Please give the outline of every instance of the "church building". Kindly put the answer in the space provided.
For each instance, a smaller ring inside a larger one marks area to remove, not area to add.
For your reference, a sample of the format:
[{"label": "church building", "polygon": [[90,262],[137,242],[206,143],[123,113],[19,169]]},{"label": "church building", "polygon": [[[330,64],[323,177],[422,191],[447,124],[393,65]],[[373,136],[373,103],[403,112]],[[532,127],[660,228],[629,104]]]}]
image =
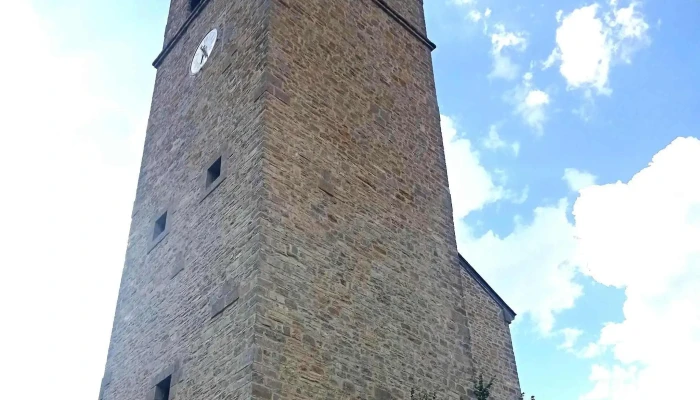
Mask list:
[{"label": "church building", "polygon": [[422,0],[171,0],[163,47],[154,63],[157,73],[119,295],[100,396],[100,400],[370,400],[409,399],[413,388],[437,393],[437,399],[472,399],[475,377],[494,378],[491,400],[517,400],[520,390],[509,326],[515,314],[457,251],[431,54],[436,47],[427,37]]}]

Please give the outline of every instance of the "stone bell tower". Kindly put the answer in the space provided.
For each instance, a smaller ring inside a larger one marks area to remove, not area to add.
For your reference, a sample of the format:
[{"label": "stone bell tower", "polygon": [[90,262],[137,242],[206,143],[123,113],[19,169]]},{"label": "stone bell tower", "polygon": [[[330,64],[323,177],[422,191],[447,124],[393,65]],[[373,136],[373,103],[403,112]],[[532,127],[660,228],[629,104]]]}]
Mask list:
[{"label": "stone bell tower", "polygon": [[472,377],[480,371],[497,377],[494,399],[516,399],[519,389],[508,324],[515,315],[457,253],[431,58],[434,45],[426,36],[422,0],[172,0],[163,49],[153,64],[158,69],[120,291],[100,398],[106,400],[359,399],[408,399],[411,387],[437,391],[445,399],[471,398]]}]

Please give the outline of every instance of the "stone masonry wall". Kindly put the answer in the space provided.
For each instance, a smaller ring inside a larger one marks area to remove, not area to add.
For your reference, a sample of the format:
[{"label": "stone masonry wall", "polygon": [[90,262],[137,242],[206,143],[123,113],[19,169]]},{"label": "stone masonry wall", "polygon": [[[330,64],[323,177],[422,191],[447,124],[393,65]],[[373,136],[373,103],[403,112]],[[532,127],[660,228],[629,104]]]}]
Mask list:
[{"label": "stone masonry wall", "polygon": [[[261,295],[255,329],[254,399],[407,399],[411,386],[438,390],[447,399],[457,399],[471,387],[472,366],[461,276],[459,270],[434,83],[430,49],[383,11],[373,0],[334,1],[318,0],[273,0],[272,7],[267,105],[264,121],[264,191],[260,277]],[[419,4],[410,0],[401,4]]]},{"label": "stone masonry wall", "polygon": [[[101,395],[104,400],[153,400],[155,383],[173,373],[172,400],[248,399],[251,394],[253,333],[260,245],[261,241],[259,217],[262,189],[262,165],[261,142],[263,102],[255,97],[264,68],[268,14],[262,1],[211,0],[168,55],[158,69],[123,274]],[[213,28],[219,28],[219,39],[211,58],[200,73],[194,76],[190,75],[190,62],[201,40]],[[224,161],[223,181],[205,198],[204,172],[219,155]],[[168,233],[151,251],[154,219],[168,209]]]},{"label": "stone masonry wall", "polygon": [[[469,399],[474,370],[506,371],[495,400],[518,389],[508,327],[493,321],[494,308],[458,265],[430,49],[372,0],[209,0],[159,64],[116,314],[101,393],[101,400],[153,399],[155,383],[172,373],[171,400],[268,399],[407,399],[411,386],[439,391],[445,399]],[[198,75],[190,76],[189,65],[200,40],[214,27],[220,37],[209,61]],[[385,0],[421,32],[425,29],[421,0]],[[189,15],[189,0],[172,0],[165,42],[178,31]],[[224,160],[223,179],[213,191],[204,190],[204,172],[219,155]],[[152,240],[155,218],[168,210],[168,232],[159,243]]]},{"label": "stone masonry wall", "polygon": [[465,291],[469,325],[471,336],[471,347],[476,373],[482,373],[487,382],[491,377],[495,378],[491,398],[495,400],[514,400],[519,399],[520,389],[509,324],[504,320],[503,312],[501,308],[476,280],[462,269],[462,278]]},{"label": "stone masonry wall", "polygon": [[170,6],[164,36],[164,40],[163,47],[167,46],[176,33],[183,25],[191,13],[190,12],[190,0],[170,0]]},{"label": "stone masonry wall", "polygon": [[424,0],[384,0],[388,5],[411,24],[420,32],[426,34],[425,17],[423,6]]}]

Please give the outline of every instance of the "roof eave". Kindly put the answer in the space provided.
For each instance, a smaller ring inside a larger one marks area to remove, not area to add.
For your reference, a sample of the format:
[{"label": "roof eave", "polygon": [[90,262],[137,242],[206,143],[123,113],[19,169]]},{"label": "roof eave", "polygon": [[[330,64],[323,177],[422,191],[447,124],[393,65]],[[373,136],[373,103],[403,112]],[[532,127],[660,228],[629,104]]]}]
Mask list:
[{"label": "roof eave", "polygon": [[505,322],[509,324],[512,322],[517,314],[514,311],[495,291],[483,278],[460,253],[459,255],[459,261],[460,265],[486,292],[500,307],[502,311]]}]

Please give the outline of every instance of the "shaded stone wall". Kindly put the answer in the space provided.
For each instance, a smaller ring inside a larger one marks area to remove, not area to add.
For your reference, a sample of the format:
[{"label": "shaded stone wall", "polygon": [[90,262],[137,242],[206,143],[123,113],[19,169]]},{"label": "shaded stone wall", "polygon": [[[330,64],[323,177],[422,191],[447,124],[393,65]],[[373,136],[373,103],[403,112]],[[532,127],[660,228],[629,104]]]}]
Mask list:
[{"label": "shaded stone wall", "polygon": [[[405,399],[412,386],[439,391],[448,399],[469,398],[475,356],[480,367],[487,366],[491,339],[469,337],[492,330],[505,346],[505,336],[482,317],[474,302],[483,300],[471,290],[458,264],[430,48],[372,0],[210,0],[181,36],[160,57],[125,264],[101,396],[103,400],[152,399],[157,381],[173,374],[172,399]],[[190,61],[200,41],[213,27],[219,29],[219,40],[210,60],[198,75],[189,75]],[[173,0],[165,39],[171,40],[188,18],[187,0]],[[424,30],[421,0],[391,0],[386,2]],[[224,161],[223,181],[209,194],[203,186],[206,168],[220,155]],[[155,244],[152,239],[154,220],[168,210],[167,236]],[[472,345],[485,349],[472,356]]]},{"label": "shaded stone wall", "polygon": [[504,318],[504,312],[501,307],[476,280],[462,269],[462,278],[465,289],[465,303],[467,304],[469,327],[471,339],[471,348],[476,373],[482,373],[485,381],[495,378],[491,399],[497,400],[519,400],[520,388],[509,325]]},{"label": "shaded stone wall", "polygon": [[[261,243],[259,218],[262,189],[262,165],[261,142],[263,104],[254,98],[264,67],[267,11],[262,1],[211,0],[158,68],[123,274],[101,396],[105,400],[151,400],[156,382],[173,373],[173,399],[197,399],[250,398],[251,388],[257,268]],[[220,30],[219,40],[210,60],[198,76],[190,76],[190,64],[195,51],[203,37],[214,27]],[[224,180],[204,198],[204,172],[219,155],[225,160]],[[168,234],[151,249],[155,218],[168,209]]]},{"label": "shaded stone wall", "polygon": [[423,6],[424,0],[384,0],[387,4],[420,32],[424,34],[426,33],[425,19]]},{"label": "shaded stone wall", "polygon": [[469,389],[472,371],[467,322],[456,249],[435,90],[430,49],[372,1],[281,0],[272,2],[267,105],[264,122],[264,191],[260,277],[261,297],[255,331],[256,356],[254,368],[253,399],[408,399],[411,385],[438,390],[449,399],[457,399]]}]

